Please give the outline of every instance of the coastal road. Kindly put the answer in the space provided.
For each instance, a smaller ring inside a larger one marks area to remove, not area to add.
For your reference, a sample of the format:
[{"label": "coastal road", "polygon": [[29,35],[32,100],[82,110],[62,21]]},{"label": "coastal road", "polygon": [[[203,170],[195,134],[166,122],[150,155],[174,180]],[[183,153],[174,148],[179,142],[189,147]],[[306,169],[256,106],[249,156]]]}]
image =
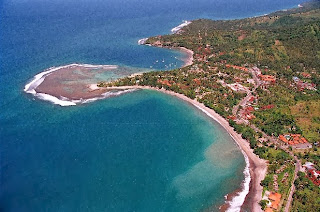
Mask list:
[{"label": "coastal road", "polygon": [[233,107],[232,112],[233,116],[236,116],[240,106],[242,106],[242,107],[246,105],[249,100],[253,95],[253,91],[254,93],[255,91],[261,84],[261,82],[258,77],[256,73],[253,69],[250,69],[250,73],[251,73],[253,78],[255,82],[255,85],[253,89],[248,91],[247,94],[247,96],[243,98],[240,102],[240,103]]},{"label": "coastal road", "polygon": [[[300,160],[295,156],[294,157],[295,161],[296,161],[295,165],[295,169],[293,181],[291,182],[291,186],[290,193],[289,193],[287,202],[285,207],[284,212],[288,212],[290,211],[290,207],[292,203],[294,191],[295,191],[295,187],[294,183],[297,178],[297,174],[302,168]],[[292,152],[291,154],[293,155]]]},{"label": "coastal road", "polygon": [[240,106],[242,106],[242,107],[246,105],[248,100],[253,96],[251,91],[248,91],[247,94],[247,96],[243,98],[240,102],[240,103],[233,107],[232,112],[233,115],[236,116]]},{"label": "coastal road", "polygon": [[298,177],[298,173],[302,168],[300,160],[295,156],[294,157],[294,158],[296,161],[294,172],[293,181],[292,179],[290,192],[289,194],[287,203],[285,209],[284,207],[284,212],[288,212],[290,211],[290,207],[292,203],[293,197],[292,199],[293,194],[296,189],[294,183],[294,182],[297,178]]}]

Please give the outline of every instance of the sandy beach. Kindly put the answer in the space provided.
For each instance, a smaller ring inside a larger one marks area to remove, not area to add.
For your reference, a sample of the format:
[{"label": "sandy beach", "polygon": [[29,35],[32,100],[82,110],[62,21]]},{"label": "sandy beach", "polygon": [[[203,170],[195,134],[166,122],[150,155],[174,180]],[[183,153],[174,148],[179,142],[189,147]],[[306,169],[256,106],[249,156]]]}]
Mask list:
[{"label": "sandy beach", "polygon": [[[182,94],[177,93],[163,89],[159,89],[147,86],[124,86],[120,87],[108,87],[114,89],[145,89],[154,90],[168,94],[174,96],[187,102],[191,104],[206,113],[210,117],[219,123],[233,138],[236,143],[249,159],[250,167],[249,167],[251,179],[249,192],[246,197],[244,204],[242,206],[242,210],[248,210],[256,212],[258,211],[262,211],[259,203],[262,197],[262,193],[263,189],[260,183],[264,178],[266,174],[267,169],[267,165],[266,161],[261,159],[253,153],[253,151],[250,147],[248,142],[241,137],[241,135],[234,131],[234,129],[229,125],[228,121],[221,116],[213,110],[207,107],[203,104],[191,99],[187,97]],[[228,201],[225,206],[222,207],[222,211],[228,208]],[[233,197],[237,195],[237,193],[232,193],[234,194],[229,194]]]},{"label": "sandy beach", "polygon": [[185,63],[183,67],[185,67],[193,64],[193,56],[194,52],[193,51],[188,49],[184,47],[177,47],[179,48],[175,48],[177,49],[185,54],[186,56],[182,59],[184,62]]}]

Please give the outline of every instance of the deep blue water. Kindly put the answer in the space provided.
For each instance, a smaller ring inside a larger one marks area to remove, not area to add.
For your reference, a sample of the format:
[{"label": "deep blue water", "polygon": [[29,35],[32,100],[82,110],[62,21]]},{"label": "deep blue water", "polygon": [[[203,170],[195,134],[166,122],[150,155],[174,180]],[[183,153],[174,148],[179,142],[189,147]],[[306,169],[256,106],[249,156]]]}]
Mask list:
[{"label": "deep blue water", "polygon": [[[0,155],[1,160],[0,211],[197,211],[211,207],[215,209],[224,202],[224,195],[240,187],[243,176],[242,171],[245,165],[243,157],[232,140],[221,127],[187,104],[172,97],[150,91],[142,91],[75,107],[61,107],[37,100],[23,92],[24,85],[36,74],[49,67],[72,63],[113,64],[144,68],[165,69],[165,64],[176,63],[179,67],[183,63],[174,57],[182,57],[181,53],[173,51],[137,45],[138,39],[154,35],[169,33],[171,28],[186,20],[201,18],[223,19],[253,16],[295,6],[302,0],[247,0],[243,1],[235,0],[121,0],[5,0],[0,2]],[[165,58],[165,63],[154,63]]]}]

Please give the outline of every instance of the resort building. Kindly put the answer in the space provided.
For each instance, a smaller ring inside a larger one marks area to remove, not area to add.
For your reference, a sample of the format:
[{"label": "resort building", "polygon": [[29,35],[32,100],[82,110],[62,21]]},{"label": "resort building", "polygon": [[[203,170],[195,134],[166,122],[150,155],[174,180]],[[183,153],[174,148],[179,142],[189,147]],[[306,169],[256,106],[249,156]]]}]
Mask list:
[{"label": "resort building", "polygon": [[281,194],[279,193],[270,192],[272,193],[269,195],[269,199],[271,202],[271,208],[275,210],[278,210],[281,199]]},{"label": "resort building", "polygon": [[281,200],[282,195],[279,193],[266,191],[265,194],[266,195],[262,198],[269,201],[268,205],[267,203],[267,209],[266,207],[265,212],[270,212],[277,211],[279,208]]},{"label": "resort building", "polygon": [[313,146],[300,134],[287,134],[285,135],[280,135],[279,138],[281,141],[287,144],[296,148],[304,149],[306,148],[310,148]]}]

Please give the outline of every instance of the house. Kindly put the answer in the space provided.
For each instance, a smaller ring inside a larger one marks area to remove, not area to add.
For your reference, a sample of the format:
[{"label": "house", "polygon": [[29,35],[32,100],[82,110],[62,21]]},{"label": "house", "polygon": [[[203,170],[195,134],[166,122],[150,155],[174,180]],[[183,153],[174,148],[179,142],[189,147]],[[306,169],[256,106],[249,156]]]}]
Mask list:
[{"label": "house", "polygon": [[304,72],[302,72],[301,75],[305,78],[311,78],[311,74]]},{"label": "house", "polygon": [[170,82],[167,80],[160,80],[160,78],[157,82],[163,85],[166,85],[170,87],[171,86],[173,85],[170,83],[174,83],[171,81]]},{"label": "house", "polygon": [[269,201],[270,199],[271,204],[269,204],[269,208],[274,210],[278,210],[280,204],[281,198],[281,194],[279,193],[271,192],[268,197]]},{"label": "house", "polygon": [[261,107],[260,110],[267,110],[272,109],[276,106],[273,104],[269,104],[271,105],[266,105]]},{"label": "house", "polygon": [[254,102],[256,98],[253,96],[251,96],[248,101],[252,103]]},{"label": "house", "polygon": [[266,83],[275,83],[276,82],[276,78],[274,76],[268,75],[264,75],[260,74],[259,76],[261,80],[265,82]]},{"label": "house", "polygon": [[240,111],[240,115],[242,119],[251,120],[255,118],[257,118],[251,113],[256,110],[251,106],[249,106],[245,108]]},{"label": "house", "polygon": [[266,208],[265,211],[266,212],[272,212],[274,211],[270,208]]},{"label": "house", "polygon": [[201,85],[201,81],[198,79],[193,79],[193,80],[196,84],[197,85]]},{"label": "house", "polygon": [[273,192],[266,191],[266,195],[268,196],[267,199],[269,202],[270,203],[266,205],[268,206],[265,211],[270,212],[275,211],[273,210],[278,210],[280,204],[281,198],[281,194]]},{"label": "house", "polygon": [[310,163],[311,162],[306,162],[305,165],[302,166],[305,167],[307,171],[307,176],[313,183],[314,184],[319,187],[320,187],[320,171],[315,169],[314,164]]}]

